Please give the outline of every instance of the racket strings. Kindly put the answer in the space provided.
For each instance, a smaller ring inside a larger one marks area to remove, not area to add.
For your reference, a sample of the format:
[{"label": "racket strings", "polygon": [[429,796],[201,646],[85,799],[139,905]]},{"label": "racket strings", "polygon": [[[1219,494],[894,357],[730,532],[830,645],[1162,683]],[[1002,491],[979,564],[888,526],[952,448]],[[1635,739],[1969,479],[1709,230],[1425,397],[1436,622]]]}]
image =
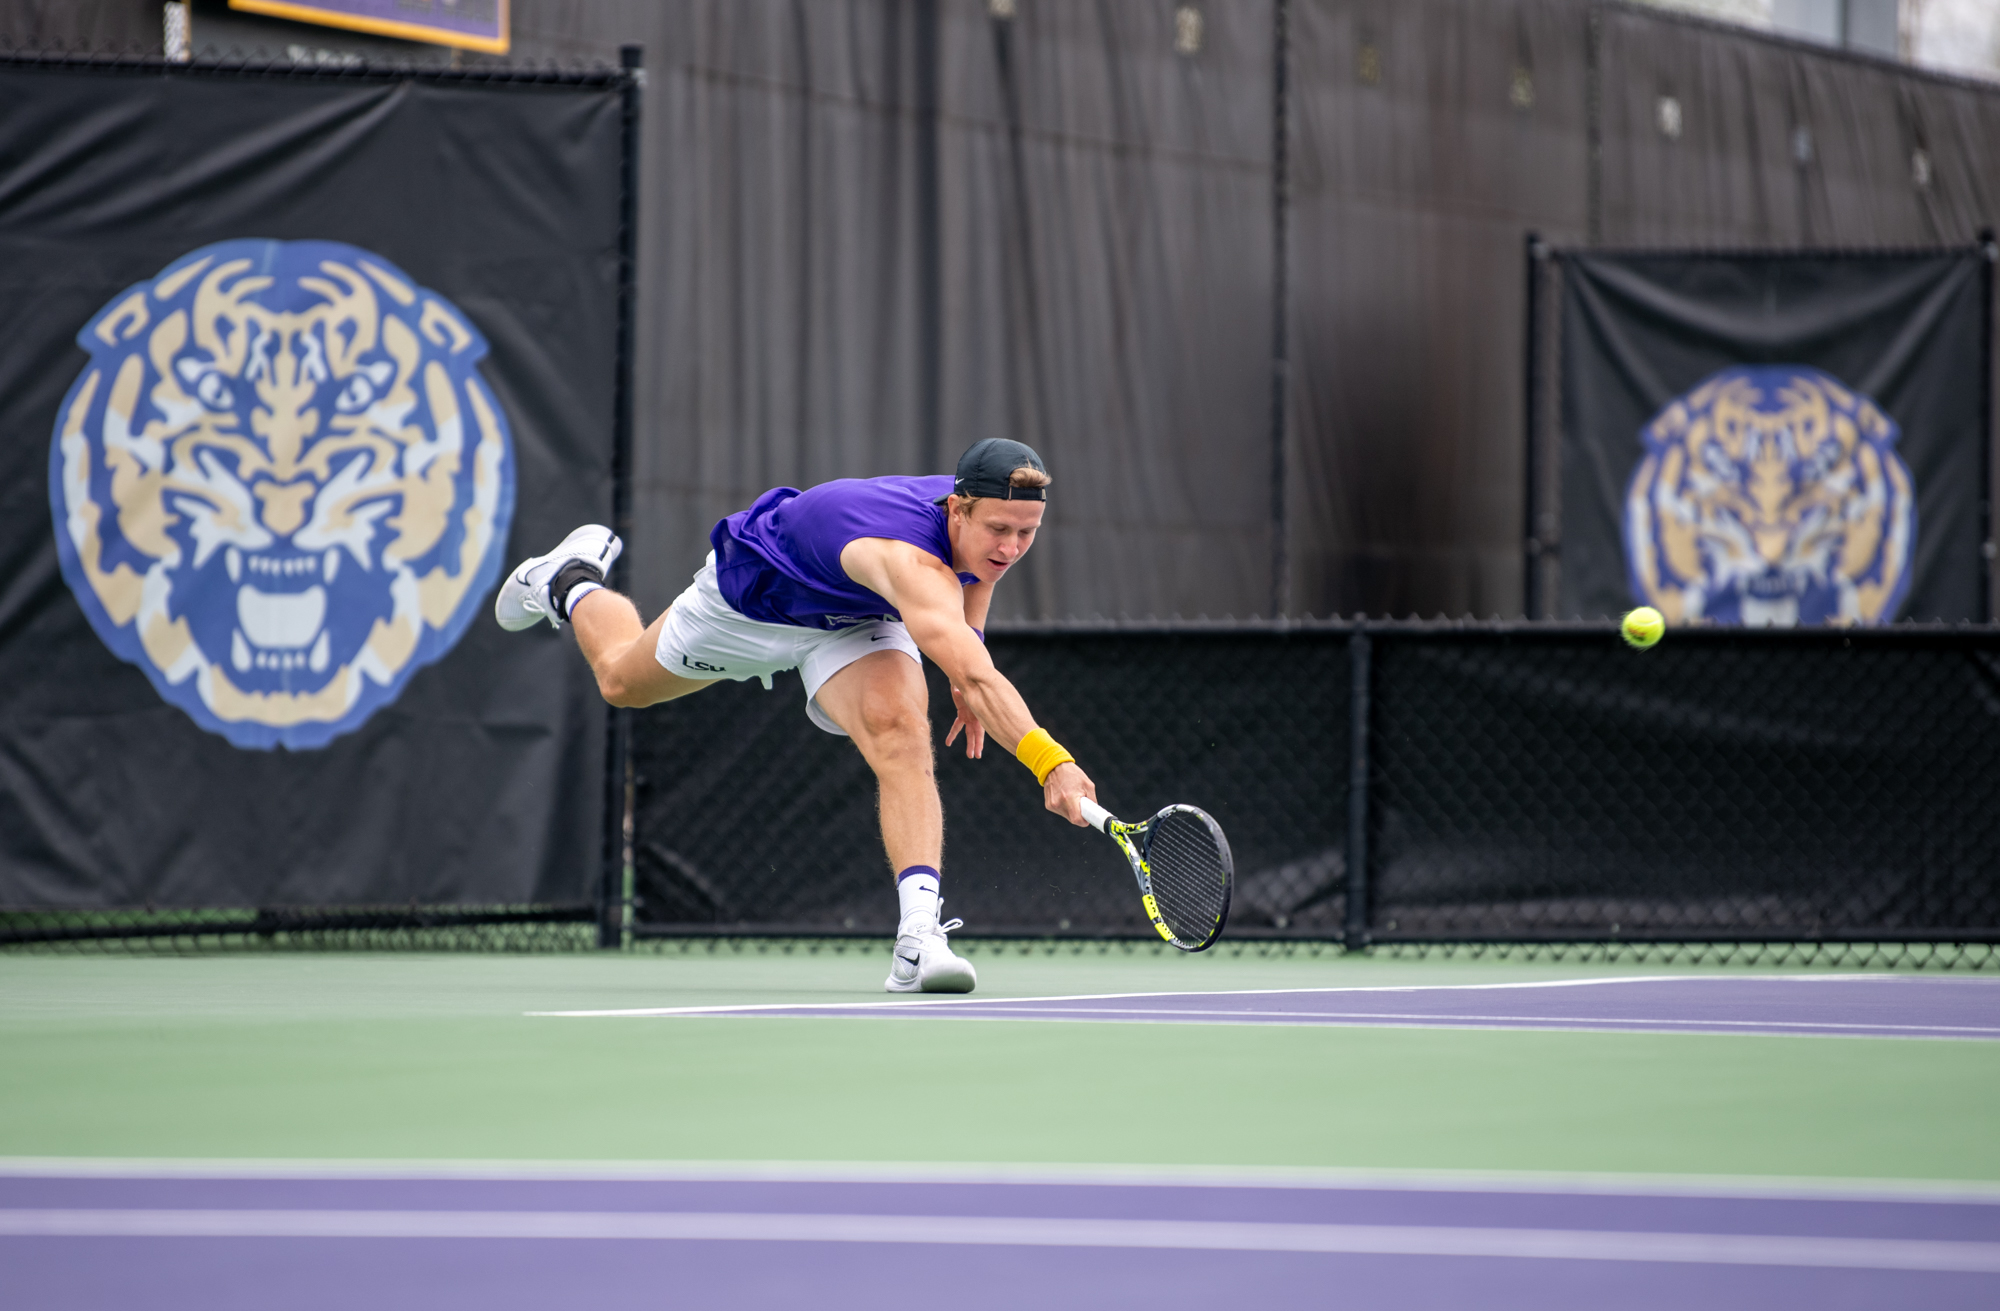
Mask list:
[{"label": "racket strings", "polygon": [[1154,899],[1162,918],[1178,939],[1199,942],[1209,938],[1226,904],[1229,870],[1213,831],[1200,815],[1174,810],[1153,824],[1147,849],[1147,863]]}]

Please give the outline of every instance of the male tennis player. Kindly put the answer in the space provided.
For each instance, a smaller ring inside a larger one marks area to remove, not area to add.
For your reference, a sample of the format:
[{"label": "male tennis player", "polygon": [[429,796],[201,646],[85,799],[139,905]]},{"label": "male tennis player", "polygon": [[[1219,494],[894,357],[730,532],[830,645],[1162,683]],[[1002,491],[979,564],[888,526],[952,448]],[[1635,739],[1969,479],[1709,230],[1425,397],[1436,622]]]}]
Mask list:
[{"label": "male tennis player", "polygon": [[808,718],[822,729],[851,737],[878,778],[883,841],[896,879],[901,915],[887,991],[968,992],[976,985],[974,966],[951,951],[946,936],[961,921],[939,922],[943,814],[935,780],[921,651],[947,672],[958,712],[945,744],[965,732],[967,757],[979,758],[989,733],[1035,773],[1049,809],[1082,826],[1081,798],[1096,798],[1093,782],[1033,718],[1015,687],[992,665],[982,632],[995,584],[1028,550],[1042,521],[1050,479],[1038,455],[1023,443],[997,438],[978,442],[962,456],[955,475],[836,480],[810,489],[775,488],[713,527],[709,560],[666,612],[646,627],[632,602],[602,585],[623,544],[608,528],[589,524],[510,573],[495,601],[496,620],[509,631],[568,620],[609,704],[640,708],[694,693],[722,679],[769,681],[777,671],[798,668],[806,685]]}]

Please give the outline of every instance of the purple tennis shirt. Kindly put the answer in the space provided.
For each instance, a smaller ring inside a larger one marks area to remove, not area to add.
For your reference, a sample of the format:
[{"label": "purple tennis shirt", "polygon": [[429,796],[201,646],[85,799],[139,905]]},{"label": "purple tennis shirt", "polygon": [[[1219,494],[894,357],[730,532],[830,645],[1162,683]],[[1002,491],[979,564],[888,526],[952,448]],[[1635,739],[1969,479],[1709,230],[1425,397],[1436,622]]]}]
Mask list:
[{"label": "purple tennis shirt", "polygon": [[[850,579],[841,568],[839,557],[847,544],[862,537],[905,541],[933,554],[950,569],[953,561],[944,508],[934,502],[954,489],[951,475],[837,479],[804,491],[784,486],[761,494],[748,509],[720,520],[711,532],[720,592],[735,611],[757,621],[831,630],[879,618],[901,619],[888,600]],[[976,575],[958,573],[961,584],[977,583]]]}]

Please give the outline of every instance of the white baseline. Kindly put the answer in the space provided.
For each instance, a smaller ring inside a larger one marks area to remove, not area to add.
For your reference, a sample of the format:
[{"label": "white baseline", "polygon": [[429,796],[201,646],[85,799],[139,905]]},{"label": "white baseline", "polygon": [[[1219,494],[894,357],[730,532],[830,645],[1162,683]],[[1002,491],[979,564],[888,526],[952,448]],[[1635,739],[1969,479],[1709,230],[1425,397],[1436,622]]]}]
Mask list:
[{"label": "white baseline", "polygon": [[1455,1227],[1068,1218],[794,1214],[786,1213],[302,1210],[0,1209],[0,1236],[26,1238],[211,1238],[739,1241],[1108,1248],[1651,1262],[2000,1274],[2000,1243],[1875,1238]]}]

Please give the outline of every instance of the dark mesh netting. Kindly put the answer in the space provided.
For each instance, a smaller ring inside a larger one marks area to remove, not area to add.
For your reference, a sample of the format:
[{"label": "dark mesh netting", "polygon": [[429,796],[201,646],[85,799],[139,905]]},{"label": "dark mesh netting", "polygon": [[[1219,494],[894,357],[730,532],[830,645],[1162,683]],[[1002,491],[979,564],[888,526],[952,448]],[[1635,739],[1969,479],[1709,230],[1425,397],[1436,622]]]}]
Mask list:
[{"label": "dark mesh netting", "polygon": [[1673,632],[1652,652],[1627,652],[1606,636],[1567,634],[1376,639],[1372,749],[1373,931],[1376,938],[1909,938],[1995,935],[2000,917],[2000,645],[1989,634]]},{"label": "dark mesh netting", "polygon": [[[1338,929],[1348,741],[1346,650],[1342,632],[994,634],[993,655],[1043,723],[1089,772],[1107,809],[1132,822],[1179,801],[1209,810],[1229,835],[1239,874],[1233,923]],[[639,714],[635,728],[635,920],[641,931],[711,931],[730,926],[881,932],[892,930],[897,906],[878,832],[873,777],[849,741],[819,731],[805,719],[801,683],[786,674],[771,694],[752,684],[726,684]],[[1047,813],[1033,778],[1000,747],[990,745],[979,762],[940,746],[937,765],[946,814],[945,913],[966,918],[967,932],[1151,934],[1128,865],[1113,843]],[[940,743],[951,718],[949,691],[936,668],[928,668],[934,739]]]},{"label": "dark mesh netting", "polygon": [[51,952],[138,952],[165,953],[247,950],[448,951],[548,952],[585,950],[597,946],[596,909],[585,905],[308,907],[251,909],[0,910],[0,947]]},{"label": "dark mesh netting", "polygon": [[[1200,806],[1219,820],[1236,859],[1236,891],[1225,938],[1343,936],[1350,800],[1366,806],[1366,894],[1349,943],[1520,941],[1992,942],[2000,936],[2000,637],[1982,630],[1760,632],[1677,630],[1652,652],[1627,651],[1607,627],[1371,625],[1366,735],[1351,733],[1350,629],[1049,632],[994,636],[994,655],[1042,721],[1094,777],[1106,808],[1130,822],[1175,802]],[[734,683],[640,715],[635,735],[637,927],[641,933],[887,932],[896,908],[876,826],[873,780],[851,744],[810,727],[795,678],[773,693]],[[973,934],[1149,935],[1127,866],[1113,845],[1044,813],[1033,781],[997,746],[979,763],[942,750],[937,768],[947,814],[946,901]],[[931,701],[937,739],[950,719],[947,691],[933,669]],[[1368,759],[1363,796],[1349,798],[1350,751]]]}]

